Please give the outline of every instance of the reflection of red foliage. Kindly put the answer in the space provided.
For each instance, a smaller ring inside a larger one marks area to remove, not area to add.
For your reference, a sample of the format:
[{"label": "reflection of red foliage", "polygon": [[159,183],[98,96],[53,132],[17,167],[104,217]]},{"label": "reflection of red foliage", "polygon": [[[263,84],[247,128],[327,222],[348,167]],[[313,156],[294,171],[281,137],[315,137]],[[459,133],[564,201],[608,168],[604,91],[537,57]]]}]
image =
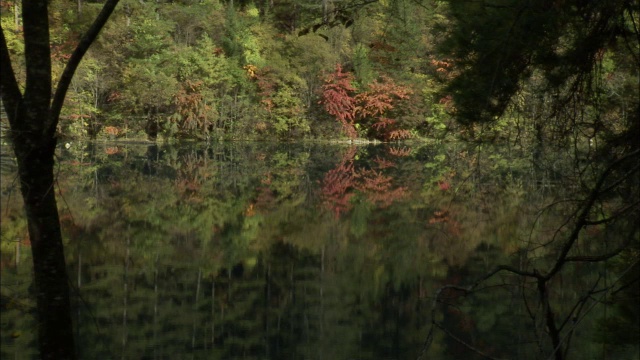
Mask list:
[{"label": "reflection of red foliage", "polygon": [[179,168],[175,182],[176,187],[179,193],[186,199],[193,202],[200,202],[203,200],[199,196],[199,192],[203,184],[211,175],[206,171],[205,160],[197,154],[189,154],[184,157],[181,167]]},{"label": "reflection of red foliage", "polygon": [[447,230],[449,234],[455,236],[459,236],[461,232],[460,225],[457,221],[451,219],[450,213],[447,209],[442,211],[435,211],[434,216],[429,219],[429,224],[436,224],[440,223],[443,224],[443,228]]},{"label": "reflection of red foliage", "polygon": [[443,211],[436,211],[434,212],[434,216],[429,220],[429,224],[440,223],[445,223],[449,222],[450,218],[449,217],[449,211],[445,210]]},{"label": "reflection of red foliage", "polygon": [[273,209],[276,203],[276,197],[274,191],[270,186],[272,184],[271,173],[267,173],[261,181],[262,186],[258,187],[258,194],[254,202],[255,206],[254,207],[257,211]]},{"label": "reflection of red foliage", "polygon": [[401,147],[403,148],[395,147],[389,147],[388,149],[388,153],[393,156],[400,157],[406,157],[411,155],[412,151],[412,149],[408,147]]},{"label": "reflection of red foliage", "polygon": [[344,213],[351,209],[350,199],[355,195],[349,191],[355,187],[355,175],[353,169],[353,165],[352,161],[347,162],[343,161],[338,167],[327,172],[322,182],[322,193],[325,206],[333,210],[334,214],[339,217],[341,213]]},{"label": "reflection of red foliage", "polygon": [[386,176],[381,173],[374,170],[364,170],[358,175],[362,179],[358,184],[357,189],[366,194],[369,201],[382,207],[388,207],[395,201],[405,196],[406,188],[400,187],[392,189],[392,185],[393,178],[389,176]]},{"label": "reflection of red foliage", "polygon": [[368,201],[381,207],[388,207],[395,201],[405,196],[407,188],[401,187],[394,188],[392,177],[383,174],[382,169],[391,168],[396,165],[388,160],[377,158],[373,161],[378,164],[378,169],[357,169],[354,164],[354,160],[357,148],[353,147],[346,153],[341,162],[337,167],[327,172],[322,182],[322,194],[324,206],[329,209],[338,217],[351,209],[352,207],[350,200],[355,196],[356,192],[365,196]]},{"label": "reflection of red foliage", "polygon": [[393,167],[395,167],[395,163],[392,162],[388,160],[380,158],[381,157],[375,157],[377,158],[373,161],[377,163],[379,169],[383,169]]}]

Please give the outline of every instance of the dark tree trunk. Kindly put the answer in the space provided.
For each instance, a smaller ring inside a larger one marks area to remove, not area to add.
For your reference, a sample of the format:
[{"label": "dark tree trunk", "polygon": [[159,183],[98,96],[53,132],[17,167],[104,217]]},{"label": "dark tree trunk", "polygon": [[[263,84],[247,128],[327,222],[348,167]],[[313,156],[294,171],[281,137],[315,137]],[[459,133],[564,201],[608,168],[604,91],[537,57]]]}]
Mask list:
[{"label": "dark tree trunk", "polygon": [[54,189],[53,160],[52,155],[56,140],[52,140],[47,144],[34,144],[29,142],[15,146],[19,169],[22,192],[26,214],[33,258],[35,291],[37,301],[39,345],[42,359],[76,359],[73,335],[68,280]]}]

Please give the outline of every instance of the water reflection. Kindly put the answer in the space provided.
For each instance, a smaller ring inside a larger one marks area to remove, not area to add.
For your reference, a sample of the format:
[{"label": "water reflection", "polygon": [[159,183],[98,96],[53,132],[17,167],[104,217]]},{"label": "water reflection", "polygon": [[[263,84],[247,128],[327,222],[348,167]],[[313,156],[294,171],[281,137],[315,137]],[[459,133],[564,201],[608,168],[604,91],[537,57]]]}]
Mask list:
[{"label": "water reflection", "polygon": [[[74,313],[79,356],[87,359],[138,358],[355,359],[415,359],[420,355],[434,314],[449,330],[435,334],[427,358],[455,359],[480,357],[479,352],[495,357],[537,358],[541,348],[548,347],[526,305],[526,283],[511,284],[503,277],[490,284],[502,290],[481,292],[468,301],[455,291],[444,294],[441,301],[452,304],[441,312],[432,313],[434,292],[444,284],[463,284],[484,274],[497,264],[523,261],[521,249],[530,243],[542,243],[560,226],[566,207],[542,213],[537,212],[567,189],[547,186],[556,175],[533,169],[528,161],[502,148],[485,153],[464,145],[432,146],[385,145],[360,147],[289,144],[234,144],[178,147],[93,144],[61,150],[59,185],[62,224],[68,265],[76,292]],[[30,277],[28,241],[16,194],[9,198],[13,168],[3,166],[2,243],[2,357],[31,358],[35,353],[33,307],[29,291]],[[571,306],[601,269],[587,266],[565,277],[557,295],[560,312]],[[580,336],[574,335],[575,352],[587,354],[595,348],[592,338],[597,316],[584,321]]]}]

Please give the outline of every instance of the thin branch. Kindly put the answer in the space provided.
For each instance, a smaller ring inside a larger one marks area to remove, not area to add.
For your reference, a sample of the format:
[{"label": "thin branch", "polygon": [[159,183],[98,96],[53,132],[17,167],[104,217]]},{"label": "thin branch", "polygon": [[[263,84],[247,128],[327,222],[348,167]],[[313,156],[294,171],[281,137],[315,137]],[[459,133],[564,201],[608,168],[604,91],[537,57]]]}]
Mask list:
[{"label": "thin branch", "polygon": [[617,289],[611,293],[611,295],[615,295],[619,292],[624,290],[631,286],[640,281],[640,277],[637,277],[626,283],[622,285]]},{"label": "thin branch", "polygon": [[[571,336],[571,334],[575,329],[580,322],[585,318],[590,311],[594,309],[596,305],[602,303],[602,300],[593,299],[594,303],[586,310],[582,316],[577,318],[572,324],[571,328],[569,330],[564,336],[559,345],[560,345],[566,341],[564,340]],[[604,292],[601,299],[607,296],[608,291],[617,283],[621,280],[623,276],[633,268],[638,261],[636,261],[624,271],[620,275],[609,287],[595,291],[591,295],[602,292]],[[554,355],[559,349],[558,346],[550,355],[548,360],[552,359]],[[612,292],[613,295],[616,291]]]},{"label": "thin branch", "polygon": [[601,193],[605,193],[610,191],[614,189],[617,186],[624,181],[634,173],[638,171],[640,169],[640,165],[636,165],[635,167],[630,170],[623,176],[619,179],[617,179],[614,183],[610,185],[606,188],[601,191]]},{"label": "thin branch", "polygon": [[626,249],[631,242],[632,236],[629,236],[626,241],[614,250],[608,253],[600,255],[584,256],[572,256],[566,257],[564,261],[569,262],[601,262],[609,259],[616,256]]},{"label": "thin branch", "polygon": [[486,354],[478,349],[467,343],[453,334],[444,327],[439,323],[435,321],[435,326],[442,330],[442,331],[457,342],[479,355],[485,358],[493,360],[497,360],[499,359]]},{"label": "thin branch", "polygon": [[616,167],[626,160],[640,154],[640,150],[636,150],[620,158],[609,165],[602,173],[579,215],[575,226],[568,240],[563,246],[560,254],[553,267],[544,277],[547,280],[551,279],[556,273],[560,271],[565,262],[569,252],[577,240],[580,233],[588,220],[587,218],[600,194],[606,180]]},{"label": "thin branch", "polygon": [[607,218],[595,221],[585,221],[585,225],[593,226],[594,225],[598,225],[610,222],[618,218],[618,217],[640,205],[640,201],[637,201],[633,203],[618,211],[613,215]]},{"label": "thin branch", "polygon": [[[571,309],[563,322],[559,327],[560,332],[571,318],[579,316],[580,310],[591,296],[596,293],[595,289],[598,285],[601,279],[602,279],[602,275],[599,275],[597,279],[589,292],[581,297],[574,305],[572,309]],[[574,312],[576,312],[577,316],[573,316]]]},{"label": "thin branch", "polygon": [[440,301],[440,296],[444,290],[451,289],[463,292],[466,295],[473,291],[483,282],[492,277],[496,274],[502,271],[512,272],[513,273],[525,277],[531,277],[536,278],[539,282],[541,279],[541,275],[536,272],[530,272],[524,271],[505,265],[500,265],[493,270],[482,277],[473,284],[467,287],[449,284],[441,287],[435,292],[431,308],[431,313],[432,323],[428,334],[423,344],[423,347],[417,360],[421,360],[428,350],[433,340],[435,326],[439,326],[435,320],[437,305]]},{"label": "thin branch", "polygon": [[[634,32],[636,36],[636,40],[640,43],[640,32],[638,31],[638,27],[635,20],[634,13],[633,9],[629,3],[627,3],[624,9],[628,12],[630,20],[633,25]],[[627,38],[625,35],[624,40],[625,38],[625,43],[630,52],[634,58],[636,64],[640,64],[640,52],[638,52],[637,55],[635,51],[634,53],[634,47],[628,43]],[[637,46],[636,49],[637,51]]]}]

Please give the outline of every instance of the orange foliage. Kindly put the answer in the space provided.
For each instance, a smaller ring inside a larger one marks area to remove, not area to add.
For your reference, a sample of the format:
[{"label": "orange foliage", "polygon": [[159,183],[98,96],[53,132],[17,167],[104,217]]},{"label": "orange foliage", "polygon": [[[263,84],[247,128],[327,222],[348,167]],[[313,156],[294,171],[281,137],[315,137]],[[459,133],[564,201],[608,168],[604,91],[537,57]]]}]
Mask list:
[{"label": "orange foliage", "polygon": [[449,77],[453,68],[453,62],[450,60],[441,60],[433,59],[429,62],[435,69],[436,73],[437,73],[445,77]]},{"label": "orange foliage", "polygon": [[392,130],[387,133],[387,136],[389,140],[395,140],[408,139],[412,137],[412,135],[410,131],[405,129],[395,129],[397,130]]},{"label": "orange foliage", "polygon": [[180,169],[178,170],[177,177],[175,181],[176,187],[178,190],[184,197],[193,202],[200,202],[203,200],[199,196],[199,192],[204,182],[210,178],[211,174],[206,171],[205,160],[196,154],[189,154],[183,160]]},{"label": "orange foliage", "polygon": [[51,56],[52,60],[57,61],[65,61],[70,59],[72,53],[76,46],[76,36],[71,36],[62,43],[58,44],[51,45]]},{"label": "orange foliage", "polygon": [[258,94],[261,98],[260,102],[267,111],[271,112],[274,108],[273,97],[277,91],[278,85],[277,80],[278,82],[277,76],[271,68],[267,67],[259,70],[255,67],[252,79],[256,82],[258,89]]},{"label": "orange foliage", "polygon": [[256,76],[257,67],[254,65],[248,64],[243,67],[243,69],[247,71],[247,76],[248,74],[249,78],[255,78]]},{"label": "orange foliage", "polygon": [[447,182],[445,181],[441,181],[443,182],[438,182],[438,183],[440,190],[445,191],[449,190],[450,188],[450,184]]},{"label": "orange foliage", "polygon": [[107,126],[103,129],[106,134],[112,137],[115,137],[121,134],[123,132],[117,127],[111,126]]},{"label": "orange foliage", "polygon": [[173,101],[177,109],[176,114],[180,116],[174,117],[178,120],[179,126],[182,130],[189,131],[200,129],[206,133],[209,123],[207,119],[207,113],[211,110],[210,106],[205,103],[204,98],[200,91],[203,84],[201,80],[193,82],[188,80],[183,83],[181,87],[175,95]]},{"label": "orange foliage", "polygon": [[115,102],[121,99],[122,97],[122,93],[117,91],[113,91],[108,95],[107,99],[107,103]]},{"label": "orange foliage", "polygon": [[111,155],[119,153],[119,151],[120,151],[118,147],[108,147],[105,149],[105,153],[108,155]]},{"label": "orange foliage", "polygon": [[399,99],[407,99],[410,93],[409,89],[403,86],[395,84],[391,78],[383,76],[380,81],[377,80],[368,85],[368,91],[360,93],[355,97],[359,105],[358,110],[361,117],[377,116],[381,116],[387,111],[393,109],[393,102]]},{"label": "orange foliage", "polygon": [[254,216],[256,212],[255,211],[254,205],[252,202],[247,208],[245,211],[245,215],[246,217],[250,217]]}]

